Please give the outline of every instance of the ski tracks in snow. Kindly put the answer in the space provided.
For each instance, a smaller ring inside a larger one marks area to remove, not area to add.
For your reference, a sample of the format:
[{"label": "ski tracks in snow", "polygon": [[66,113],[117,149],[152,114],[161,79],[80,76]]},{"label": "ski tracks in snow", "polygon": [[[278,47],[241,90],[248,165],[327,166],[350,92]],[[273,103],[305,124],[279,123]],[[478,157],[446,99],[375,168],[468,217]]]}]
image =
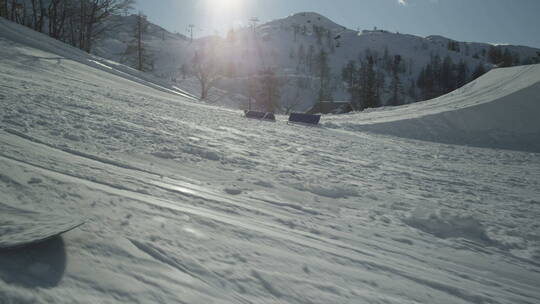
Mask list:
[{"label": "ski tracks in snow", "polygon": [[[105,172],[104,176],[111,176],[120,180],[114,182],[102,180],[91,172],[79,172],[63,168],[51,169],[35,163],[37,158],[29,155],[19,159],[2,151],[4,161],[13,161],[19,163],[54,179],[68,179],[80,185],[115,196],[125,198],[133,209],[136,202],[174,212],[176,216],[187,215],[191,221],[202,225],[211,239],[226,238],[232,243],[238,242],[247,247],[262,247],[273,246],[289,248],[289,255],[301,254],[317,261],[314,265],[330,263],[335,259],[354,266],[354,271],[348,275],[355,278],[354,272],[385,273],[403,280],[426,286],[469,302],[480,303],[488,302],[491,298],[480,294],[470,293],[466,287],[474,282],[483,283],[472,278],[481,276],[469,276],[467,280],[449,271],[457,266],[451,262],[442,262],[432,258],[425,257],[421,260],[411,257],[407,257],[393,245],[366,239],[362,240],[356,239],[353,246],[328,238],[315,231],[305,231],[302,227],[283,225],[288,217],[292,220],[299,217],[298,212],[302,212],[304,217],[328,217],[318,211],[302,210],[302,207],[263,198],[261,199],[232,195],[189,182],[160,177],[145,170],[139,170],[97,157],[86,157],[86,153],[74,153],[70,151],[61,151],[49,146],[45,146],[37,140],[21,142],[13,136],[3,136],[3,141],[7,140],[5,147],[19,145],[10,151],[40,151],[52,159],[57,159],[56,163],[65,162],[86,168],[95,168]],[[225,273],[216,274],[202,266],[201,262],[194,259],[186,264],[186,256],[178,256],[179,252],[173,249],[168,254],[148,240],[139,240],[133,236],[128,238],[133,245],[156,260],[193,276],[215,287],[233,285],[233,289],[239,294],[248,290],[245,286],[258,282],[273,296],[299,300],[290,292],[285,293],[271,283],[282,275],[264,275],[264,265],[255,267],[241,278],[232,279]],[[145,183],[181,195],[173,200],[162,194],[150,194],[137,188]],[[436,280],[430,280],[429,277],[440,277],[439,271],[447,272],[456,281],[463,282],[450,284]],[[327,293],[328,299],[336,295],[336,287],[325,287],[320,292]],[[244,243],[246,238],[262,243],[256,246]],[[440,266],[449,263],[439,270],[432,269],[427,265],[436,265]],[[229,205],[234,212],[223,212],[224,205]],[[41,148],[29,148],[28,145],[41,145]],[[349,297],[353,297],[354,291],[348,289]],[[197,229],[190,228],[192,233],[197,234]],[[138,207],[133,212],[145,210]],[[196,206],[197,202],[205,202],[200,206]],[[249,275],[249,283],[244,282]],[[285,212],[286,208],[294,212]],[[247,261],[246,257],[239,260]]]}]

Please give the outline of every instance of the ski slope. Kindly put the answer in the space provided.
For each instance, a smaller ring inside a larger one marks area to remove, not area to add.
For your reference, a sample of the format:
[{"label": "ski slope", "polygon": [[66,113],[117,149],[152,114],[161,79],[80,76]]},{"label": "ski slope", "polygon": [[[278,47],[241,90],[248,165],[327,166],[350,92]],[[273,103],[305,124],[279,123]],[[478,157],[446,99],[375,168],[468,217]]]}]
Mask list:
[{"label": "ski slope", "polygon": [[[85,224],[59,238],[22,249],[0,252],[0,303],[413,303],[536,303],[540,302],[540,231],[537,219],[540,214],[540,154],[428,142],[337,127],[347,119],[358,121],[356,116],[329,119],[334,128],[310,128],[286,124],[281,116],[275,124],[241,118],[241,113],[200,104],[180,92],[174,92],[146,77],[123,67],[83,53],[0,18],[0,207],[86,218]],[[431,103],[414,104],[429,111]],[[0,224],[8,221],[5,214],[0,214]]]},{"label": "ski slope", "polygon": [[540,64],[516,67],[496,69],[455,91],[436,99],[400,107],[378,109],[363,113],[340,116],[327,119],[326,126],[355,130],[368,131],[423,140],[463,145],[540,152],[540,121],[538,117],[540,110]]}]

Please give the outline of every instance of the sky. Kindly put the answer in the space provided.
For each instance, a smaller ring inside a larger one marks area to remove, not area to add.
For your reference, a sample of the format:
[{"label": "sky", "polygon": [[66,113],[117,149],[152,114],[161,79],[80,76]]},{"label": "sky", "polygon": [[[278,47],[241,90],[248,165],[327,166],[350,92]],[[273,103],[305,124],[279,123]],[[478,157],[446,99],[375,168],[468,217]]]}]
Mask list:
[{"label": "sky", "polygon": [[440,35],[460,41],[481,42],[500,44],[513,44],[530,46],[540,48],[540,0],[138,0],[136,8],[148,16],[149,20],[171,31],[187,34],[188,24],[195,24],[194,37],[216,34],[224,35],[231,27],[245,26],[250,18],[256,17],[263,22],[286,17],[292,14],[306,11],[319,13],[339,24],[352,29],[371,29],[375,27],[391,31],[422,36]]}]

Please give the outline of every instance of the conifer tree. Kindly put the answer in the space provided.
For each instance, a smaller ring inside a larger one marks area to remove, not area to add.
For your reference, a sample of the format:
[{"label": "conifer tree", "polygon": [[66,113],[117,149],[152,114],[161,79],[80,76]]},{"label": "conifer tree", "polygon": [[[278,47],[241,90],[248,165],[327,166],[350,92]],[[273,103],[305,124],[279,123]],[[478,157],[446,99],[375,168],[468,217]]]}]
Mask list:
[{"label": "conifer tree", "polygon": [[374,70],[374,61],[372,56],[368,56],[365,71],[363,91],[363,97],[366,108],[374,108],[378,107],[380,102],[378,99],[377,91],[376,74]]},{"label": "conifer tree", "polygon": [[395,55],[393,65],[393,74],[392,81],[390,86],[392,94],[388,102],[389,105],[396,106],[402,104],[402,100],[403,90],[401,82],[399,75],[399,66],[401,62],[401,56],[399,55]]},{"label": "conifer tree", "polygon": [[319,85],[318,100],[320,101],[331,100],[331,90],[330,86],[331,78],[331,71],[329,66],[328,57],[328,53],[323,50],[321,50],[317,56],[316,65],[316,76],[319,77]]},{"label": "conifer tree", "polygon": [[478,78],[484,74],[486,73],[486,71],[483,63],[479,63],[481,64],[478,64],[474,71],[472,75],[472,80],[474,80]]},{"label": "conifer tree", "polygon": [[416,82],[415,84],[414,80],[411,80],[410,85],[409,83],[408,95],[413,99],[411,100],[416,101],[417,99],[416,86]]},{"label": "conifer tree", "polygon": [[466,61],[461,60],[459,64],[458,63],[456,82],[456,88],[459,88],[465,85],[467,82],[468,68],[466,63],[464,62]]},{"label": "conifer tree", "polygon": [[306,58],[306,65],[308,69],[309,73],[311,73],[313,68],[313,62],[315,54],[315,47],[312,45],[310,45],[309,48]]},{"label": "conifer tree", "polygon": [[455,88],[455,84],[453,74],[453,64],[452,60],[450,56],[446,56],[441,67],[440,78],[438,79],[440,83],[441,92],[439,93],[443,94],[447,93],[451,91]]},{"label": "conifer tree", "polygon": [[504,67],[509,67],[513,66],[514,59],[512,54],[508,48],[506,48],[503,53],[501,59],[501,66]]},{"label": "conifer tree", "polygon": [[305,63],[306,58],[306,54],[303,43],[301,44],[298,49],[297,55],[298,61],[298,65],[306,64]]},{"label": "conifer tree", "polygon": [[8,14],[8,5],[7,1],[9,0],[0,0],[0,17],[2,17],[7,18]]},{"label": "conifer tree", "polygon": [[347,84],[347,88],[350,89],[353,87],[355,80],[357,76],[357,70],[356,63],[354,60],[350,60],[346,66],[342,69],[342,81],[346,82]]}]

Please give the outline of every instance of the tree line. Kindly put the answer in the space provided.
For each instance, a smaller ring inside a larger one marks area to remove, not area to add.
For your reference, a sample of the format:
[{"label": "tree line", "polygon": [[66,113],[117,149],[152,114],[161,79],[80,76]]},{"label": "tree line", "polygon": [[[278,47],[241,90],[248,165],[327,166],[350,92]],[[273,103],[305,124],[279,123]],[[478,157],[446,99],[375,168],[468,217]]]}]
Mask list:
[{"label": "tree line", "polygon": [[[429,61],[419,72],[417,78],[412,78],[414,65],[412,59],[406,60],[399,54],[391,55],[386,47],[382,57],[378,52],[367,49],[364,54],[357,60],[350,60],[342,69],[341,78],[350,97],[351,106],[354,110],[361,111],[366,108],[376,108],[384,105],[395,106],[417,101],[431,99],[450,92],[483,75],[487,70],[485,64],[481,62],[471,71],[464,59],[456,63],[449,54],[443,59],[437,54],[431,56]],[[405,78],[409,79],[409,83],[402,83]]]},{"label": "tree line", "polygon": [[0,0],[0,16],[12,21],[26,26],[39,32],[47,34],[51,37],[62,41],[80,49],[86,52],[90,52],[94,46],[95,42],[108,30],[115,25],[107,23],[109,17],[117,14],[126,13],[133,8],[136,0]]}]

